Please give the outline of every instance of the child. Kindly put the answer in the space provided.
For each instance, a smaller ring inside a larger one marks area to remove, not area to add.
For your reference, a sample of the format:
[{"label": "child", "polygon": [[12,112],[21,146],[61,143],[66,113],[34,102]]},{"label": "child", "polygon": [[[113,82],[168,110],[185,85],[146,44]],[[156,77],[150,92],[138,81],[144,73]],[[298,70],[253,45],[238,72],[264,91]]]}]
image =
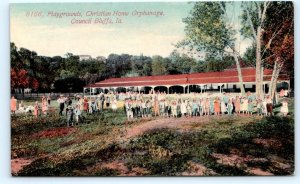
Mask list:
[{"label": "child", "polygon": [[232,99],[231,101],[230,98],[227,105],[227,109],[228,115],[232,115],[233,107]]},{"label": "child", "polygon": [[83,105],[85,113],[88,113],[89,107],[88,99],[85,97],[83,103]]},{"label": "child", "polygon": [[26,109],[24,105],[23,101],[21,101],[19,105],[19,112],[23,113],[27,110]]},{"label": "child", "polygon": [[149,117],[151,117],[152,112],[151,111],[151,102],[152,101],[148,100],[146,102],[146,115]]},{"label": "child", "polygon": [[131,101],[127,100],[125,103],[127,117],[128,121],[132,119],[133,119],[133,113],[131,105]]},{"label": "child", "polygon": [[282,102],[282,105],[281,110],[280,110],[283,115],[283,116],[287,116],[288,112],[288,103],[286,99],[285,98]]},{"label": "child", "polygon": [[177,102],[174,100],[173,99],[171,106],[172,116],[173,118],[177,117]]},{"label": "child", "polygon": [[267,107],[267,103],[265,98],[262,102],[262,107],[263,113],[265,116],[268,115]]},{"label": "child", "polygon": [[93,97],[92,104],[92,114],[96,113],[98,108],[97,106],[97,102]]},{"label": "child", "polygon": [[141,113],[141,101],[139,100],[135,100],[135,111],[136,117],[140,117]]},{"label": "child", "polygon": [[159,116],[159,104],[157,99],[155,97],[153,104],[154,112],[154,116]]},{"label": "child", "polygon": [[48,103],[46,99],[42,99],[42,111],[44,115],[47,115],[48,107]]},{"label": "child", "polygon": [[241,108],[240,110],[241,105],[241,101],[239,97],[240,96],[236,96],[235,105],[234,103],[235,109],[235,113],[240,114]]},{"label": "child", "polygon": [[11,111],[14,115],[17,109],[17,101],[13,95],[10,102],[11,107]]},{"label": "child", "polygon": [[68,102],[68,105],[66,109],[67,121],[67,126],[71,126],[69,125],[73,126],[73,115],[74,111],[73,113],[74,110],[72,106],[71,107],[72,102],[70,102],[72,101]]},{"label": "child", "polygon": [[203,115],[204,107],[204,100],[201,98],[199,101],[198,113],[201,117]]},{"label": "child", "polygon": [[47,97],[47,102],[49,107],[51,103],[51,98],[49,94]]},{"label": "child", "polygon": [[263,112],[263,107],[262,100],[258,99],[257,102],[257,112],[258,116],[261,116]]},{"label": "child", "polygon": [[75,119],[77,124],[79,124],[79,123],[81,119],[81,114],[80,105],[78,105],[80,104],[76,105],[75,112]]},{"label": "child", "polygon": [[252,115],[253,113],[253,102],[250,98],[250,100],[248,100],[248,114]]},{"label": "child", "polygon": [[60,108],[59,115],[62,116],[63,114],[63,113],[65,105],[64,102],[65,104],[65,100],[63,96],[64,95],[60,95],[60,96],[57,101],[59,104],[59,110]]},{"label": "child", "polygon": [[35,102],[35,103],[33,115],[37,118],[39,114],[39,110],[38,101]]},{"label": "child", "polygon": [[164,100],[160,100],[159,105],[160,116],[163,117],[164,113],[164,109],[165,111],[164,107],[165,108]]},{"label": "child", "polygon": [[198,112],[198,105],[195,99],[193,100],[192,109],[192,116],[197,116]]},{"label": "child", "polygon": [[220,113],[220,102],[218,97],[216,97],[214,101],[214,109],[215,115],[219,115]]},{"label": "child", "polygon": [[164,101],[164,117],[169,117],[169,102],[166,98]]},{"label": "child", "polygon": [[88,106],[88,110],[89,108],[88,113],[91,114],[93,113],[93,108],[94,104],[93,106],[94,103],[90,100],[89,99]]},{"label": "child", "polygon": [[189,118],[192,114],[192,105],[190,101],[187,101],[187,107],[186,105],[187,109],[187,114]]},{"label": "child", "polygon": [[209,115],[210,103],[208,98],[207,97],[204,103],[204,114],[208,116]]},{"label": "child", "polygon": [[242,99],[241,107],[240,105],[240,111],[244,114],[248,114],[248,98],[247,100],[244,96]]},{"label": "child", "polygon": [[141,110],[142,118],[144,118],[148,115],[147,114],[146,111],[147,113],[146,102],[143,100],[141,100]]},{"label": "child", "polygon": [[109,108],[110,104],[110,99],[108,95],[106,98],[106,107]]},{"label": "child", "polygon": [[187,106],[185,101],[182,101],[184,102],[180,104],[180,106],[181,116],[184,117],[185,116],[186,118],[187,110]]},{"label": "child", "polygon": [[114,98],[112,102],[112,108],[113,112],[116,112],[117,108],[117,100]]},{"label": "child", "polygon": [[215,114],[214,101],[212,97],[210,99],[209,111],[209,115],[211,115]]},{"label": "child", "polygon": [[130,102],[132,113],[132,117],[137,117],[137,105],[136,100],[131,100]]},{"label": "child", "polygon": [[225,105],[225,103],[223,99],[221,102],[221,112],[224,116],[227,110],[226,107],[226,104],[227,104],[228,104],[228,100],[227,102]]}]

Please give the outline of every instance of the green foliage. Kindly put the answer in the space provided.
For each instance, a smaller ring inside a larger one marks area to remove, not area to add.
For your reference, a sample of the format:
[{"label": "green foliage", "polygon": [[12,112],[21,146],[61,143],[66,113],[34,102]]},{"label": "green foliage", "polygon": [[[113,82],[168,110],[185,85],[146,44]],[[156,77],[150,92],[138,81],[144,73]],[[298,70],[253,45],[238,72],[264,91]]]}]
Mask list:
[{"label": "green foliage", "polygon": [[[237,120],[233,119],[228,121],[218,121],[201,129],[201,130],[188,133],[180,133],[175,130],[165,129],[158,129],[152,130],[137,138],[132,140],[129,144],[129,149],[131,153],[126,157],[126,161],[128,167],[138,166],[147,168],[154,175],[162,173],[165,175],[173,175],[186,169],[186,162],[189,160],[200,163],[221,175],[232,175],[236,176],[245,175],[252,175],[245,171],[243,167],[238,167],[221,164],[212,156],[212,153],[220,153],[228,155],[232,149],[238,149],[241,155],[247,156],[249,155],[260,158],[268,158],[273,155],[277,155],[290,161],[294,160],[294,133],[293,118],[269,117],[261,121],[243,125],[236,125]],[[249,166],[259,167],[265,170],[276,170],[275,172],[280,175],[291,174],[291,171],[277,169],[270,161],[263,162],[259,161],[254,161],[248,162]],[[283,147],[276,147],[275,145],[268,147],[253,142],[254,138],[265,139],[275,139]],[[153,155],[153,149],[161,151],[168,150],[170,157],[159,157],[159,154]],[[176,154],[177,161],[172,159]],[[173,165],[171,168],[164,164]]]},{"label": "green foliage", "polygon": [[[231,133],[233,135],[229,138],[222,139],[211,147],[218,152],[228,154],[232,148],[236,148],[242,150],[243,154],[248,155],[252,155],[258,157],[266,157],[269,155],[277,155],[283,158],[290,160],[294,160],[294,119],[292,118],[272,116],[255,123],[247,125],[241,128],[240,131],[235,131]],[[278,147],[272,147],[272,145],[269,147],[265,147],[262,145],[257,144],[252,141],[256,138],[263,139],[272,139],[276,141],[276,144],[283,146]]]},{"label": "green foliage", "polygon": [[235,62],[233,57],[229,56],[228,56],[223,57],[223,59],[217,58],[211,55],[207,55],[205,59],[205,62],[203,62],[203,69],[205,72],[214,71],[220,71],[224,70],[224,69],[234,65]]},{"label": "green foliage", "polygon": [[187,37],[188,37],[187,44],[192,46],[199,45],[204,49],[209,52],[214,53],[222,53],[226,47],[234,47],[234,31],[226,26],[226,22],[224,20],[226,5],[225,3],[222,4],[218,2],[196,2],[191,12],[189,17],[188,17],[183,20],[186,25],[185,29]]},{"label": "green foliage", "polygon": [[68,70],[61,70],[60,77],[59,75],[60,79],[63,79],[75,77],[75,73],[72,72]]},{"label": "green foliage", "polygon": [[[294,167],[294,117],[281,117],[275,116],[262,118],[237,116],[227,117],[211,117],[209,123],[197,122],[190,124],[190,130],[161,128],[157,129],[151,129],[139,136],[131,138],[128,142],[123,140],[125,131],[124,124],[129,123],[129,127],[141,124],[148,120],[136,120],[132,122],[127,122],[125,112],[121,109],[116,112],[109,110],[96,115],[85,115],[88,123],[70,128],[65,127],[65,120],[57,116],[41,117],[36,120],[30,117],[22,116],[12,116],[12,158],[37,158],[29,165],[24,167],[17,175],[24,176],[115,176],[121,173],[119,169],[115,170],[109,167],[105,168],[105,164],[122,162],[130,174],[137,168],[141,168],[147,171],[138,175],[177,176],[190,169],[190,162],[202,165],[216,173],[206,173],[210,175],[236,176],[252,175],[246,171],[250,166],[279,175],[289,175],[293,173]],[[227,156],[232,155],[245,158],[244,167],[237,164],[229,165],[221,162],[213,155],[217,153]],[[71,134],[56,134],[50,137],[38,136],[43,132],[50,130],[61,130],[71,130]],[[279,168],[278,162],[291,166],[287,169]],[[259,158],[252,160],[247,159],[252,157]]]},{"label": "green foliage", "polygon": [[180,55],[180,54],[176,52],[172,52],[170,56],[171,61],[174,68],[174,70],[176,70],[180,73],[184,74],[189,73],[191,73],[193,68],[197,63],[196,60],[190,57],[189,57],[185,54]]},{"label": "green foliage", "polygon": [[168,74],[166,67],[167,66],[165,60],[164,62],[163,57],[159,56],[153,56],[152,67],[152,75],[164,75]]},{"label": "green foliage", "polygon": [[[186,39],[178,43],[177,46],[186,49],[186,48],[191,52],[200,52],[198,51],[206,52],[206,57],[204,62],[194,62],[190,63],[190,67],[191,71],[195,72],[214,71],[221,71],[233,65],[234,61],[232,57],[224,56],[228,49],[234,51],[235,43],[236,32],[230,24],[228,16],[228,10],[227,6],[231,6],[231,2],[195,2],[192,10],[188,18],[182,19],[186,26],[185,27]],[[176,53],[173,57],[177,58]],[[183,59],[186,61],[188,59]],[[181,64],[184,62],[180,62]],[[182,73],[186,73],[186,71]]]},{"label": "green foliage", "polygon": [[255,66],[256,60],[256,50],[255,46],[253,46],[248,48],[247,48],[245,53],[244,54],[242,58],[243,63],[247,66]]},{"label": "green foliage", "polygon": [[[261,24],[258,11],[263,9],[263,1],[254,1],[252,2],[244,2],[242,3],[242,7],[243,11],[241,17],[240,16],[242,23],[242,27],[240,31],[242,35],[246,38],[250,38],[254,40],[256,40],[255,39],[251,25],[249,22],[252,22],[255,33],[255,35],[257,31],[257,27]],[[248,20],[247,11],[248,10],[250,18]]]}]

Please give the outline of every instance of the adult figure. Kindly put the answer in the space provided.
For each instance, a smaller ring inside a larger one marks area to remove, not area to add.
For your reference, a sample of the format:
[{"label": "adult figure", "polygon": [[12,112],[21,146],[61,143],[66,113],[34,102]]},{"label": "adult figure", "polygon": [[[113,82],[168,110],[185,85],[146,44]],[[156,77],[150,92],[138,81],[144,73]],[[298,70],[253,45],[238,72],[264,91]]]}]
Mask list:
[{"label": "adult figure", "polygon": [[16,100],[14,96],[13,95],[10,101],[11,111],[14,115],[17,109],[17,98]]},{"label": "adult figure", "polygon": [[58,102],[60,111],[59,110],[59,114],[60,116],[64,115],[62,114],[64,110],[64,105],[65,107],[64,102],[65,104],[65,100],[63,96],[64,95],[60,95],[60,96],[57,101]]}]

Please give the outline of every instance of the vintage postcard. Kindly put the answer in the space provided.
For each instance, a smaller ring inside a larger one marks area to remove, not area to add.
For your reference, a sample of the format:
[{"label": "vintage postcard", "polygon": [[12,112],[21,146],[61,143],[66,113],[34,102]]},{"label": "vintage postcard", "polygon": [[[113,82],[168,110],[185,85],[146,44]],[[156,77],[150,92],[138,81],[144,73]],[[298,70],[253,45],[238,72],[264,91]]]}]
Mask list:
[{"label": "vintage postcard", "polygon": [[210,1],[200,2],[152,2],[76,3],[22,3],[10,4],[11,103],[11,172],[13,176],[265,176],[294,175],[295,146],[294,141],[294,4],[290,1]]}]

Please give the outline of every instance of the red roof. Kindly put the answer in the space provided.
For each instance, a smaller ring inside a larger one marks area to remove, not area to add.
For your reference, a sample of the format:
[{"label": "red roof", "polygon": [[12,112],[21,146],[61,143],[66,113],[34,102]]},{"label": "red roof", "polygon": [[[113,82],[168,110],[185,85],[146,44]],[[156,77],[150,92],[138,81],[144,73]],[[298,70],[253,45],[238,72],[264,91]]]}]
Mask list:
[{"label": "red roof", "polygon": [[[185,85],[202,84],[225,83],[238,83],[239,81],[237,71],[236,69],[229,69],[219,72],[194,73],[188,74],[171,75],[153,76],[134,77],[118,78],[112,78],[101,81],[91,85],[85,87],[121,87],[144,86],[149,86],[172,85]],[[255,82],[255,68],[242,68],[242,74],[244,82]],[[272,74],[272,70],[266,69],[264,71],[264,81],[270,81]],[[287,75],[280,75],[278,80],[288,80]]]}]

